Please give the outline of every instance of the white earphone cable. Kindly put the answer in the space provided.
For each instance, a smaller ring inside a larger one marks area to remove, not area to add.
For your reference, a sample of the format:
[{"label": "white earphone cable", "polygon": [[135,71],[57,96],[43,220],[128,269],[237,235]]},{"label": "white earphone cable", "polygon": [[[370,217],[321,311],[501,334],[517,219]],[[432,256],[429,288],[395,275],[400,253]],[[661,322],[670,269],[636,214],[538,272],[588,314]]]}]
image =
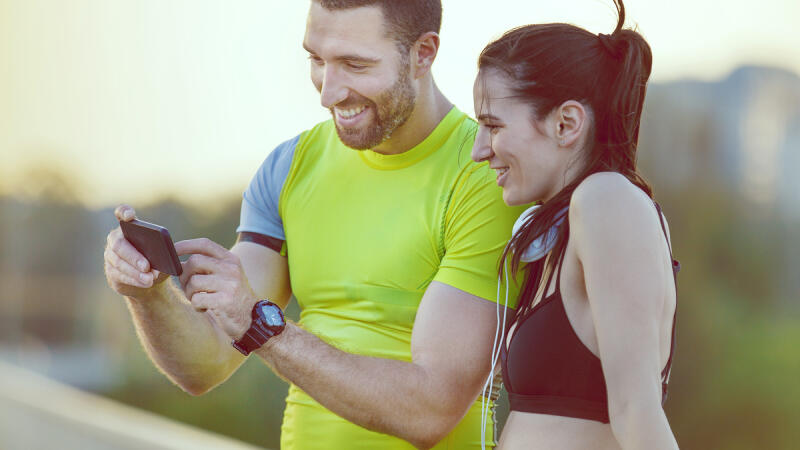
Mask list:
[{"label": "white earphone cable", "polygon": [[[496,364],[500,356],[501,350],[500,346],[504,345],[505,333],[505,328],[509,291],[509,283],[506,260],[504,262],[504,272],[506,288],[504,303],[503,317],[501,323],[500,316],[500,287],[503,279],[499,276],[496,297],[496,327],[490,360],[491,362],[489,375],[483,389],[481,408],[481,449],[485,450],[486,427],[488,424],[488,418],[491,407],[490,405]],[[496,439],[495,435],[492,439]]]}]

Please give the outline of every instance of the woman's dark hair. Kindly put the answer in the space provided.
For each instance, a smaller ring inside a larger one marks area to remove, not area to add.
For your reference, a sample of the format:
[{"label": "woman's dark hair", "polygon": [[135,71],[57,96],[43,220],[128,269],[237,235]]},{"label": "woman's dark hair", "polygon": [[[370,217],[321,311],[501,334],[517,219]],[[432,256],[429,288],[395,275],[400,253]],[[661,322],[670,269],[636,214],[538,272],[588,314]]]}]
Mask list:
[{"label": "woman's dark hair", "polygon": [[[509,86],[517,98],[531,104],[533,119],[542,120],[566,101],[575,100],[589,108],[592,125],[583,154],[584,164],[578,176],[539,208],[535,216],[527,221],[512,238],[500,260],[501,272],[510,255],[512,273],[516,273],[520,265],[521,252],[556,223],[560,211],[569,205],[573,191],[587,177],[595,172],[610,171],[620,173],[652,198],[652,189],[636,170],[636,153],[640,121],[652,60],[651,48],[640,34],[630,29],[624,29],[625,10],[622,0],[614,0],[618,15],[617,26],[611,35],[596,35],[573,25],[558,23],[530,25],[512,29],[486,47],[480,54],[478,66],[481,74],[491,69],[498,70],[510,80]],[[516,313],[517,318],[530,308],[545,270],[544,259],[529,264]],[[548,263],[553,272],[566,247],[569,225],[566,220],[560,228]]]}]

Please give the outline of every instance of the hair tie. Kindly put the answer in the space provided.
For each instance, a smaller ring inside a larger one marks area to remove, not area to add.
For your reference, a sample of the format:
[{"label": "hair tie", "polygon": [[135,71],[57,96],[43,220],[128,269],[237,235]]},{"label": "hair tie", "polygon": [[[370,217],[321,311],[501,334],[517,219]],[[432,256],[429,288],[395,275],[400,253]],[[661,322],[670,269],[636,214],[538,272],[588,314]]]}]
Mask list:
[{"label": "hair tie", "polygon": [[622,55],[622,51],[619,46],[615,36],[601,33],[598,35],[598,39],[607,52],[614,58],[620,58]]}]

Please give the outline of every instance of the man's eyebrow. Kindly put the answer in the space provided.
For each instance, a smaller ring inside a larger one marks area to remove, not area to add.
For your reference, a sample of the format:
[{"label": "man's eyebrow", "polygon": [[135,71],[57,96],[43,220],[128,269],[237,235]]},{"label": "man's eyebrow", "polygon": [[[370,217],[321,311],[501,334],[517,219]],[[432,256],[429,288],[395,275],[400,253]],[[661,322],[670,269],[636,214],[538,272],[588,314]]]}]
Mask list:
[{"label": "man's eyebrow", "polygon": [[[338,55],[334,58],[339,61],[349,61],[376,64],[382,60],[379,58],[372,58],[364,56],[347,54]],[[317,54],[304,43],[303,48],[310,54],[315,55]]]},{"label": "man's eyebrow", "polygon": [[336,60],[345,61],[358,62],[372,64],[376,64],[382,60],[378,58],[371,58],[363,56],[355,55],[340,55],[335,58]]}]

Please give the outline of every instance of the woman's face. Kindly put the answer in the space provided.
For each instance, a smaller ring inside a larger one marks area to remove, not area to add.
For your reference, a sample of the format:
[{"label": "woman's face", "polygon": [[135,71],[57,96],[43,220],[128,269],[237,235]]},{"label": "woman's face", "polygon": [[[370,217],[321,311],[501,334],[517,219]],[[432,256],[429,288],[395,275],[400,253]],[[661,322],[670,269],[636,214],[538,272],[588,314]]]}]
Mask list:
[{"label": "woman's face", "polygon": [[557,137],[558,124],[556,111],[539,122],[535,119],[531,105],[515,97],[508,77],[500,71],[489,69],[480,71],[474,85],[474,101],[475,113],[480,125],[471,155],[476,162],[485,161],[497,172],[497,184],[503,188],[503,199],[509,205],[519,205],[548,200],[563,187],[568,153],[558,146]]}]

